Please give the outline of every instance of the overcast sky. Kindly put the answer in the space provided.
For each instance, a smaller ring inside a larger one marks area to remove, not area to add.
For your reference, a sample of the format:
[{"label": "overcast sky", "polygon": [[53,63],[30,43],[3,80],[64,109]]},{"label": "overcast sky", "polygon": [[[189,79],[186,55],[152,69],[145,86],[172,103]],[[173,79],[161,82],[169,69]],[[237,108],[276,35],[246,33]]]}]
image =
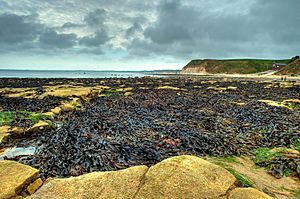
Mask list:
[{"label": "overcast sky", "polygon": [[0,0],[0,69],[35,69],[128,70],[175,69],[181,69],[189,60],[199,58],[288,58],[300,53],[300,0],[168,0],[153,0],[149,1],[133,0],[22,0],[15,1],[9,0]]}]

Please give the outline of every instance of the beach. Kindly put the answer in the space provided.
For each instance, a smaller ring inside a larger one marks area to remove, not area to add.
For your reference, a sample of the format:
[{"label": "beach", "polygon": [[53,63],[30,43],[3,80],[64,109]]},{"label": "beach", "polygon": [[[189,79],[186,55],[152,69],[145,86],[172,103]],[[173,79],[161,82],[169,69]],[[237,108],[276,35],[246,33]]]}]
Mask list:
[{"label": "beach", "polygon": [[[41,114],[47,113],[51,116],[49,120],[54,124],[59,121],[61,127],[48,130],[56,133],[64,128],[68,128],[73,125],[74,129],[89,129],[78,134],[90,134],[93,139],[94,134],[105,142],[115,141],[123,147],[127,145],[139,148],[138,145],[149,139],[150,145],[140,146],[147,149],[144,154],[127,154],[128,158],[136,156],[132,164],[146,163],[151,164],[164,158],[182,153],[192,153],[200,156],[209,155],[236,155],[247,153],[253,149],[260,147],[266,147],[273,148],[279,146],[289,146],[297,139],[299,127],[299,81],[269,81],[256,79],[256,81],[238,81],[229,78],[193,77],[169,78],[161,78],[143,77],[145,78],[111,79],[1,79],[1,106],[2,112],[9,112],[13,113],[23,111]],[[25,119],[26,123],[11,120],[12,127],[28,128],[35,123]],[[291,131],[291,137],[283,137],[284,143],[280,137],[274,135],[283,131]],[[266,137],[272,141],[259,138],[257,132],[267,132]],[[171,150],[163,155],[157,155],[157,147],[163,150]],[[2,147],[18,144],[18,142],[3,142]],[[120,163],[121,167],[130,166],[131,162]],[[119,167],[110,165],[105,170],[113,170]],[[26,144],[28,138],[32,143],[31,136],[20,140]],[[60,109],[59,113],[50,114],[55,108]],[[251,141],[256,142],[249,145],[244,144]],[[81,118],[87,118],[81,125]],[[91,125],[96,125],[95,129],[90,129]],[[38,134],[34,139],[40,140]],[[119,162],[118,156],[113,160]],[[239,138],[243,140],[240,144]]]},{"label": "beach", "polygon": [[96,171],[115,171],[139,165],[151,166],[167,158],[182,155],[192,155],[204,158],[215,163],[235,161],[236,157],[244,157],[257,166],[267,167],[269,174],[279,179],[287,177],[285,172],[289,171],[289,177],[299,178],[299,155],[300,91],[300,82],[295,80],[291,81],[282,81],[278,79],[222,77],[188,76],[164,76],[166,77],[118,78],[81,78],[76,79],[68,78],[6,78],[0,79],[1,136],[0,151],[0,158],[7,160],[13,160],[40,170],[39,176],[43,181],[50,177],[63,177],[76,176]]}]

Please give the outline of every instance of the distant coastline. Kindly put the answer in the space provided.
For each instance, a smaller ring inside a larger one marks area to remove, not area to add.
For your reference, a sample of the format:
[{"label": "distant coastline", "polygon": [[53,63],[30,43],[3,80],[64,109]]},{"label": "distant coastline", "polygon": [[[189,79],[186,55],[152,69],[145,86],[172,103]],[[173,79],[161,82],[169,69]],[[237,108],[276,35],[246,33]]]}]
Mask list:
[{"label": "distant coastline", "polygon": [[0,69],[0,78],[122,78],[151,76],[154,75],[156,76],[160,74],[176,74],[180,73],[180,70],[162,70],[142,71],[118,71],[110,70],[112,71],[107,70],[103,71],[91,70],[41,70],[7,69]]}]

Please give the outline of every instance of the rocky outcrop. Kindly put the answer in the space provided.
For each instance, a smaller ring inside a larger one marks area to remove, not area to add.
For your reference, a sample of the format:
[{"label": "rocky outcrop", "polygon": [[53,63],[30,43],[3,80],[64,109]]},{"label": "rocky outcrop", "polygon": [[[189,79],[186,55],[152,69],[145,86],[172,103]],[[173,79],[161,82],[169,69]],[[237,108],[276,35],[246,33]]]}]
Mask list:
[{"label": "rocky outcrop", "polygon": [[[22,191],[26,189],[31,182],[35,181],[39,172],[39,171],[35,169],[25,165],[18,163],[14,161],[8,161],[4,160],[0,162],[0,199],[10,198],[18,196]],[[33,188],[32,190],[31,188],[32,192],[34,192]]]},{"label": "rocky outcrop", "polygon": [[35,124],[30,128],[26,131],[29,132],[35,133],[43,130],[49,129],[51,128],[48,122],[43,121],[39,121],[39,122]]},{"label": "rocky outcrop", "polygon": [[229,199],[272,199],[272,197],[268,196],[268,195],[253,188],[235,188],[230,194]]},{"label": "rocky outcrop", "polygon": [[35,199],[44,198],[107,198],[163,198],[215,198],[226,198],[231,189],[236,181],[235,177],[226,170],[218,166],[208,162],[200,158],[192,156],[179,156],[167,159],[149,168],[145,166],[138,166],[119,171],[105,172],[96,172],[80,176],[62,179],[51,179],[31,197]]},{"label": "rocky outcrop", "polygon": [[16,138],[27,137],[25,136],[31,134],[46,130],[51,128],[51,127],[48,122],[40,120],[39,122],[33,125],[33,126],[26,129],[20,128],[21,127],[4,126],[0,126],[0,143],[6,139],[7,138],[12,137]]},{"label": "rocky outcrop", "polygon": [[41,199],[45,198],[52,199],[64,199],[68,198],[72,199],[81,198],[113,198],[117,199],[118,198],[122,199],[127,198],[133,198],[138,190],[143,177],[149,168],[145,166],[136,166],[131,168],[119,171],[105,172],[96,172],[83,175],[78,177],[74,177],[63,179],[52,179],[31,197],[37,199]]},{"label": "rocky outcrop", "polygon": [[0,161],[0,179],[1,187],[0,198],[9,198],[16,197],[20,194],[24,196],[34,194],[28,197],[34,199],[53,198],[58,199],[95,198],[116,199],[137,198],[142,199],[155,198],[171,198],[175,199],[184,198],[190,199],[227,198],[235,199],[239,198],[248,199],[256,198],[265,199],[270,199],[271,197],[253,188],[236,188],[236,178],[226,170],[216,165],[197,157],[184,155],[167,159],[149,168],[146,166],[137,166],[118,171],[102,172],[94,172],[76,177],[64,178],[49,178],[37,192],[35,192],[43,183],[42,179],[37,179],[38,170],[12,161]]},{"label": "rocky outcrop", "polygon": [[235,182],[235,177],[231,175],[228,171],[216,165],[210,163],[200,158],[192,156],[179,156],[165,160],[151,167],[145,176],[144,183],[137,195],[137,198],[199,198],[197,199],[206,198],[215,198],[225,196],[227,191]]},{"label": "rocky outcrop", "polygon": [[11,135],[17,135],[21,133],[22,133],[22,129],[18,128],[19,127],[4,126],[0,126],[0,142],[1,144],[2,140]]}]

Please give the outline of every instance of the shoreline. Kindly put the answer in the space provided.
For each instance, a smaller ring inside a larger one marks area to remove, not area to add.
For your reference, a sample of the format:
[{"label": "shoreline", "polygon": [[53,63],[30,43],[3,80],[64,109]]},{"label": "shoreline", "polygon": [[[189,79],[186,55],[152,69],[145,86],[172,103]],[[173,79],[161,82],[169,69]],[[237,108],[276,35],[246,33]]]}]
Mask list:
[{"label": "shoreline", "polygon": [[[229,170],[235,174],[239,172],[246,176],[250,175],[255,184],[262,183],[264,188],[268,182],[260,182],[258,177],[246,169],[249,165],[258,166],[270,165],[268,172],[261,168],[263,175],[274,175],[284,185],[286,179],[292,180],[298,176],[296,157],[300,157],[299,146],[300,100],[299,81],[272,81],[261,78],[255,79],[208,76],[186,77],[176,77],[168,76],[163,78],[157,77],[125,78],[69,79],[65,78],[45,79],[20,78],[0,79],[0,103],[1,131],[0,155],[3,159],[15,161],[31,166],[40,171],[39,177],[43,180],[53,177],[62,177],[78,176],[96,171],[116,171],[139,165],[152,166],[168,158],[181,155],[192,155],[223,163],[226,159]],[[246,156],[248,159],[243,167],[234,165],[235,159]],[[290,178],[285,176],[288,168]]]}]

